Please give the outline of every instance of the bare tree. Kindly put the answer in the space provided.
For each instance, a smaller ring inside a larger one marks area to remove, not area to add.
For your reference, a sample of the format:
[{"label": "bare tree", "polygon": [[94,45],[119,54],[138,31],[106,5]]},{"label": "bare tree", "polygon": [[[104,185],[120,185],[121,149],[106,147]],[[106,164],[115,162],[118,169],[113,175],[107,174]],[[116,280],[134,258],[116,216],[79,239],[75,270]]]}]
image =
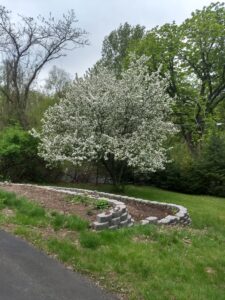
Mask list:
[{"label": "bare tree", "polygon": [[73,10],[62,16],[62,19],[57,20],[50,14],[47,19],[39,15],[36,19],[19,15],[20,22],[15,23],[12,21],[11,12],[4,7],[0,5],[0,44],[1,60],[2,64],[0,78],[0,91],[4,97],[7,105],[9,107],[19,123],[25,128],[28,126],[26,116],[26,110],[29,99],[29,94],[32,86],[39,73],[46,64],[51,61],[66,55],[66,51],[88,44],[88,42],[85,38],[86,32],[76,26],[77,20]]}]

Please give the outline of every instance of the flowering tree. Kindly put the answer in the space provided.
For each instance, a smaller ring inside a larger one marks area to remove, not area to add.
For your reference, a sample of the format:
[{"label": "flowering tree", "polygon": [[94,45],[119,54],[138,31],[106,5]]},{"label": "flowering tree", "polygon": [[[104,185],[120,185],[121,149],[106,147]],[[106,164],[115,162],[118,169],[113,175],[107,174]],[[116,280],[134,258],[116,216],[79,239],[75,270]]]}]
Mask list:
[{"label": "flowering tree", "polygon": [[130,67],[121,74],[121,79],[117,79],[114,73],[100,65],[90,71],[82,78],[78,78],[68,92],[67,96],[57,104],[47,110],[44,117],[41,133],[32,132],[40,138],[39,155],[50,163],[68,161],[75,165],[80,165],[84,162],[98,161],[104,165],[115,185],[120,185],[126,167],[132,167],[142,172],[153,171],[163,168],[166,157],[166,150],[162,145],[169,134],[175,132],[175,127],[168,119],[171,109],[171,99],[166,92],[167,84],[165,79],[160,78],[158,71],[150,76],[146,66],[146,56],[137,59],[133,56]]}]

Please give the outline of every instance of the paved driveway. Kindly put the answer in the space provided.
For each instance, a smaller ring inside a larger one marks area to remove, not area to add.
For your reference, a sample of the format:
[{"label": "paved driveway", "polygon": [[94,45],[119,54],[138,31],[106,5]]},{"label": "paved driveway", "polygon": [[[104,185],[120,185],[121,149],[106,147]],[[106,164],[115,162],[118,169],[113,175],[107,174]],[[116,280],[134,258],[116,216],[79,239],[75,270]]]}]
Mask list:
[{"label": "paved driveway", "polygon": [[23,241],[3,231],[0,231],[0,300],[115,300],[116,298],[104,292],[83,276],[68,270],[62,265],[41,252],[35,249]]}]

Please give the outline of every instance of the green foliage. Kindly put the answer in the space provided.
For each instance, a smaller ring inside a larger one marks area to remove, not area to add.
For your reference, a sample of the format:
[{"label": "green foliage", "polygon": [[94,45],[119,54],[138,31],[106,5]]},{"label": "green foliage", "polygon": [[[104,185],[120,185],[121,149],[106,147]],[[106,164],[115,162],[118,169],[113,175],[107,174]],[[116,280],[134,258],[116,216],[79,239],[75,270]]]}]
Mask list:
[{"label": "green foliage", "polygon": [[101,245],[101,241],[100,236],[96,233],[87,232],[83,232],[80,236],[79,240],[81,245],[83,248],[96,249]]},{"label": "green foliage", "polygon": [[167,164],[165,170],[150,175],[149,183],[168,189],[183,192],[195,194],[208,194],[212,195],[225,196],[225,136],[223,132],[218,132],[218,128],[214,130],[205,139],[202,144],[202,148],[196,156],[192,156],[185,144],[178,143],[171,152],[171,163]]},{"label": "green foliage", "polygon": [[107,200],[103,199],[99,199],[97,200],[95,205],[97,209],[99,209],[103,210],[108,208],[109,206],[109,202]]},{"label": "green foliage", "polygon": [[203,149],[202,154],[198,159],[195,166],[195,174],[194,174],[202,193],[211,194],[222,196],[225,196],[225,135],[223,134],[221,135],[215,132],[211,135],[210,135]]},{"label": "green foliage", "polygon": [[42,93],[34,91],[30,91],[29,102],[29,106],[28,104],[26,115],[27,113],[27,119],[29,124],[29,128],[40,128],[41,124],[41,120],[43,117],[45,112],[49,107],[54,105],[58,100],[57,98],[52,96],[48,96]]},{"label": "green foliage", "polygon": [[87,196],[81,195],[74,195],[76,196],[69,197],[69,201],[76,202],[74,203],[79,203],[83,204],[87,206],[89,205],[93,205],[95,202],[95,200],[94,199]]},{"label": "green foliage", "polygon": [[[86,206],[90,206],[92,210],[93,209],[103,210],[109,208],[109,206],[110,206],[108,201],[104,199],[99,199],[97,200],[93,198],[91,198],[87,196],[79,195],[74,195],[76,196],[69,197],[69,201],[71,201],[75,203],[80,203],[85,205]],[[91,215],[91,210],[89,212]]]},{"label": "green foliage", "polygon": [[123,62],[126,57],[127,53],[129,47],[134,44],[142,38],[144,34],[144,27],[137,25],[133,27],[127,23],[123,23],[125,24],[119,26],[119,28],[113,31],[104,39],[102,49],[102,59],[101,59],[105,66],[109,68],[114,70],[117,76],[120,76],[121,72],[122,72]]},{"label": "green foliage", "polygon": [[0,173],[1,179],[16,181],[34,181],[39,182],[47,179],[46,178],[52,179],[57,175],[56,169],[52,171],[52,175],[50,175],[49,170],[45,166],[45,162],[38,156],[37,152],[38,140],[25,131],[19,127],[15,126],[16,127],[9,127],[0,132]]},{"label": "green foliage", "polygon": [[84,220],[77,216],[73,215],[68,215],[56,213],[55,214],[54,212],[53,217],[51,224],[55,230],[60,230],[58,229],[64,228],[72,230],[78,230],[78,231],[86,229],[88,226],[88,221]]},{"label": "green foliage", "polygon": [[217,2],[194,12],[189,19],[185,20],[180,26],[174,23],[165,25],[151,29],[145,36],[136,43],[130,46],[126,56],[124,65],[126,68],[129,64],[129,52],[135,52],[140,56],[144,54],[150,57],[148,64],[149,72],[152,73],[160,67],[160,72],[162,76],[167,76],[169,80],[168,94],[176,99],[176,105],[174,108],[174,119],[181,129],[181,134],[192,152],[195,152],[203,137],[208,129],[206,125],[211,118],[217,106],[225,100],[225,96],[224,92],[225,84],[224,76],[225,72],[225,44],[223,38],[225,31],[225,4]]}]

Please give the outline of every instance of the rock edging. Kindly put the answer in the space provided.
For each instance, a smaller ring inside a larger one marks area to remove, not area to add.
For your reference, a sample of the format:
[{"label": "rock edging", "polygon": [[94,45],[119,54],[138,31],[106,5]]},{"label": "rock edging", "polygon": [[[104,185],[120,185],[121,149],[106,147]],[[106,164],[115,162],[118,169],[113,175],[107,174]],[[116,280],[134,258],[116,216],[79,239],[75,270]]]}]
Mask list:
[{"label": "rock edging", "polygon": [[[191,224],[191,219],[188,212],[187,208],[183,206],[174,204],[154,201],[131,197],[118,195],[102,192],[88,190],[84,189],[70,188],[61,188],[57,187],[56,190],[61,191],[68,191],[77,193],[81,193],[98,199],[103,197],[109,202],[119,206],[124,205],[123,201],[135,201],[160,206],[171,209],[175,210],[177,212],[173,215],[167,215],[165,218],[159,219],[156,217],[150,216],[144,219],[139,222],[143,225],[149,224],[170,225],[178,225],[187,226]],[[128,224],[133,224],[133,220],[129,221],[131,222],[126,225],[133,226]],[[108,227],[110,227],[110,222]]]},{"label": "rock edging", "polygon": [[[171,209],[175,211],[175,215],[167,215],[165,218],[159,219],[153,216],[150,216],[140,221],[140,224],[145,225],[149,224],[168,225],[176,225],[187,226],[191,224],[191,219],[187,210],[184,206],[168,203],[154,201],[131,197],[112,194],[108,193],[75,188],[69,188],[50,186],[43,186],[28,184],[14,184],[17,185],[21,185],[32,186],[46,189],[65,193],[73,195],[85,195],[95,199],[103,198],[111,204],[112,208],[108,212],[104,212],[97,215],[97,219],[92,225],[93,229],[97,230],[110,229],[117,229],[123,227],[129,227],[133,225],[134,221],[127,211],[127,208],[123,201],[133,201],[140,202],[153,205],[160,206]],[[8,184],[6,183],[0,183],[0,184]]]}]

